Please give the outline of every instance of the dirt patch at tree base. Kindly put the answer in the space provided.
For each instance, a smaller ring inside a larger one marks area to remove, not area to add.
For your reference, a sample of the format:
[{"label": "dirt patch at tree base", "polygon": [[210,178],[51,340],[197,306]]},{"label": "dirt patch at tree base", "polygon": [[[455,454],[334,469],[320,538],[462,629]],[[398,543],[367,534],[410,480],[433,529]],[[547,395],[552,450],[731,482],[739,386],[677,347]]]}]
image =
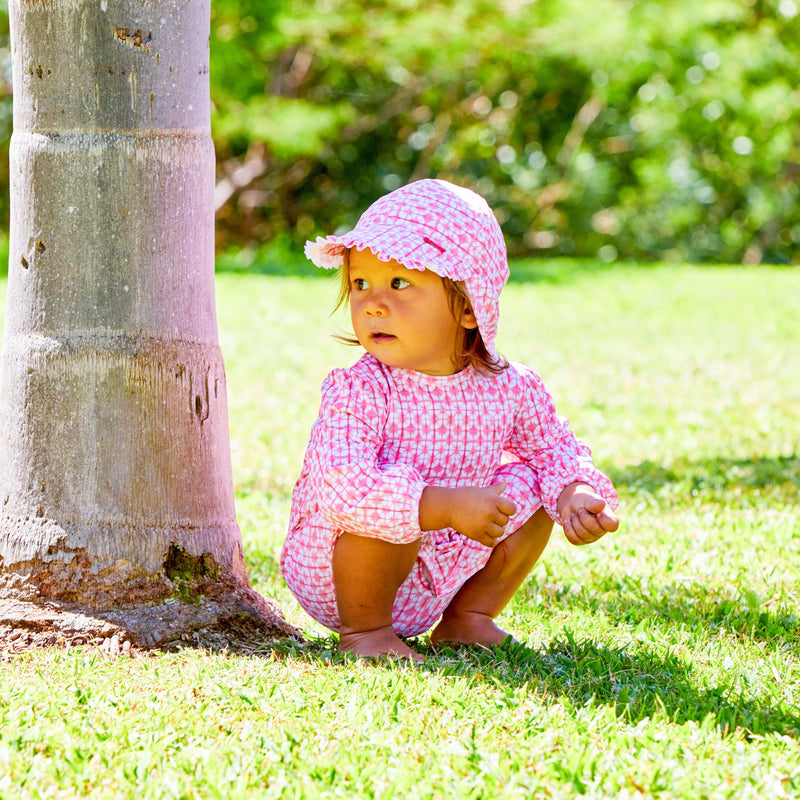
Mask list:
[{"label": "dirt patch at tree base", "polygon": [[248,588],[218,595],[198,604],[176,599],[153,605],[98,611],[47,603],[40,604],[10,599],[0,600],[0,659],[6,660],[32,648],[61,647],[90,647],[109,657],[125,656],[138,657],[189,647],[246,654],[269,653],[273,644],[286,639],[303,640],[300,632],[286,622],[275,605]]}]

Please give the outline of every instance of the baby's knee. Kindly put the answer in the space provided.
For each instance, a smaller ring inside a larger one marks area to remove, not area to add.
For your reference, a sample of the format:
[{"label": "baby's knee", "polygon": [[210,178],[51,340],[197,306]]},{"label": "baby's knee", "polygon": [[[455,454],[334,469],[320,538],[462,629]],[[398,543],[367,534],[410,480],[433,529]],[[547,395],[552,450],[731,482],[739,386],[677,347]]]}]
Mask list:
[{"label": "baby's knee", "polygon": [[520,534],[527,539],[529,537],[537,539],[549,539],[550,535],[553,531],[553,520],[551,520],[544,508],[540,508],[531,515],[526,522],[517,529],[515,533]]}]

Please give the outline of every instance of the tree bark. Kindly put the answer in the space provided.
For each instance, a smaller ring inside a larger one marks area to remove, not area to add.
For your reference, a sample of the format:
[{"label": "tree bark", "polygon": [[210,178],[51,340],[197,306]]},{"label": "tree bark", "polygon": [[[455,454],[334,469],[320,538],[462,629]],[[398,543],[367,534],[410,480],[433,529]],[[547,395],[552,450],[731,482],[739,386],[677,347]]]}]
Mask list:
[{"label": "tree bark", "polygon": [[11,220],[8,304],[0,370],[0,628],[30,626],[67,632],[85,626],[152,647],[192,629],[243,615],[275,633],[292,633],[277,610],[249,589],[233,501],[224,366],[218,343],[214,298],[213,225],[214,166],[208,79],[209,0],[11,0],[9,5],[14,77],[14,130],[11,146]]}]

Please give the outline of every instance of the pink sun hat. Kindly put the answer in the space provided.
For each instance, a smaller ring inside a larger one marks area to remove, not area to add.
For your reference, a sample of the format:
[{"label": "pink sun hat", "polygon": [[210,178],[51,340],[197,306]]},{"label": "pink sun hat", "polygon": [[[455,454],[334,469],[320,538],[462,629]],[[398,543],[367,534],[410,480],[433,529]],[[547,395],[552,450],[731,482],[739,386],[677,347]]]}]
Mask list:
[{"label": "pink sun hat", "polygon": [[331,269],[342,266],[345,248],[369,249],[382,261],[394,259],[409,269],[430,270],[439,275],[465,284],[485,347],[491,355],[496,356],[495,344],[499,315],[499,297],[509,275],[505,242],[499,224],[485,200],[473,191],[439,179],[423,179],[404,186],[378,199],[362,214],[353,230],[338,236],[333,235],[306,242],[305,255],[318,267]]}]

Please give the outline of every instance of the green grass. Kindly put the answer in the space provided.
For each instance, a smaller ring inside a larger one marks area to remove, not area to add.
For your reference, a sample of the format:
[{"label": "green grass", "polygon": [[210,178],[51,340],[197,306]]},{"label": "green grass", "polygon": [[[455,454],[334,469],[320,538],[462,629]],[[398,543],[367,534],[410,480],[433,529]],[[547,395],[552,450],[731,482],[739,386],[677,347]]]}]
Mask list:
[{"label": "green grass", "polygon": [[800,796],[799,500],[800,270],[614,266],[518,264],[504,296],[499,347],[507,356],[529,362],[543,375],[559,406],[619,487],[623,526],[589,548],[572,548],[559,533],[501,620],[526,646],[480,652],[432,654],[424,636],[415,645],[429,656],[422,667],[357,663],[334,653],[335,641],[303,614],[281,582],[277,561],[293,488],[325,373],[357,355],[330,337],[345,321],[328,317],[336,284],[319,278],[221,273],[217,281],[220,336],[226,360],[237,507],[251,579],[309,639],[249,657],[188,651],[140,659],[109,660],[85,650],[32,652],[0,665],[0,797],[273,798],[354,797],[480,798],[539,797],[779,798]]}]

